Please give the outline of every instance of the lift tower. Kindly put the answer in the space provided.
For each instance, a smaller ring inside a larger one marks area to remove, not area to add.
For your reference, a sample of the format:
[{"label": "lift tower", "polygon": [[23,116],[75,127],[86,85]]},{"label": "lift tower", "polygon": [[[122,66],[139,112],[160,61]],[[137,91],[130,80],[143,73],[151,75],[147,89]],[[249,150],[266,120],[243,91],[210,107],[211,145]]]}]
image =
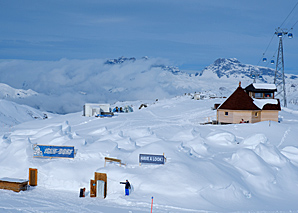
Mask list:
[{"label": "lift tower", "polygon": [[274,80],[274,84],[276,85],[278,93],[276,94],[279,95],[280,93],[283,98],[283,103],[284,107],[287,107],[286,90],[285,83],[284,66],[283,47],[283,36],[288,35],[289,39],[293,37],[292,33],[290,33],[286,30],[278,28],[275,33],[279,39],[278,53],[276,63],[276,67]]}]

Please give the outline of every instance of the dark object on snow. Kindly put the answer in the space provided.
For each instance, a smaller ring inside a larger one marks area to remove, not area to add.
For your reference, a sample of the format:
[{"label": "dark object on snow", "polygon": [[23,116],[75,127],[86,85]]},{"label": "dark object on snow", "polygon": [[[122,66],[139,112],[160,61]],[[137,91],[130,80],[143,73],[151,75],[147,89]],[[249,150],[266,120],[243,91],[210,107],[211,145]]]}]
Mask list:
[{"label": "dark object on snow", "polygon": [[144,107],[145,108],[148,106],[145,104],[141,104],[139,108],[140,109]]},{"label": "dark object on snow", "polygon": [[100,117],[110,117],[114,116],[114,113],[112,112],[101,112]]},{"label": "dark object on snow", "polygon": [[85,188],[81,188],[80,191],[79,197],[85,197]]},{"label": "dark object on snow", "polygon": [[113,112],[119,112],[119,108],[116,106],[113,110]]}]

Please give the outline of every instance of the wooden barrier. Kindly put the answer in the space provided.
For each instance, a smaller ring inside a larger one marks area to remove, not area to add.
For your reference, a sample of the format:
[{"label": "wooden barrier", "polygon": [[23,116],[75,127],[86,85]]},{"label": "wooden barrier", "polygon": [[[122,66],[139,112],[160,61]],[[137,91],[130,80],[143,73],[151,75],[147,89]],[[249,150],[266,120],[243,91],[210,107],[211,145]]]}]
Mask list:
[{"label": "wooden barrier", "polygon": [[28,189],[28,180],[23,179],[7,178],[5,177],[0,179],[0,189],[2,189],[11,190],[17,192],[24,191]]},{"label": "wooden barrier", "polygon": [[38,173],[37,169],[31,168],[29,168],[29,185],[32,186],[37,186],[37,171]]},{"label": "wooden barrier", "polygon": [[113,158],[107,157],[105,157],[105,162],[104,166],[106,166],[106,162],[114,162],[119,163],[119,166],[123,165],[127,165],[125,164],[123,164],[120,159]]}]

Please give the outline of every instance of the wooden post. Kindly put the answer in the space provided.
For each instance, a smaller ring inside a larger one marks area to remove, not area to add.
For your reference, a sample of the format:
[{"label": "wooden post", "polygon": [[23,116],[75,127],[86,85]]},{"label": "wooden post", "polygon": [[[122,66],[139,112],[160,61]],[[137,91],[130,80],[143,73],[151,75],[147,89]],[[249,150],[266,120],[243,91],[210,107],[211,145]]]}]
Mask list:
[{"label": "wooden post", "polygon": [[96,181],[91,179],[90,182],[90,197],[96,197]]},{"label": "wooden post", "polygon": [[37,173],[38,173],[37,169],[31,168],[29,168],[29,185],[32,186],[37,186]]}]

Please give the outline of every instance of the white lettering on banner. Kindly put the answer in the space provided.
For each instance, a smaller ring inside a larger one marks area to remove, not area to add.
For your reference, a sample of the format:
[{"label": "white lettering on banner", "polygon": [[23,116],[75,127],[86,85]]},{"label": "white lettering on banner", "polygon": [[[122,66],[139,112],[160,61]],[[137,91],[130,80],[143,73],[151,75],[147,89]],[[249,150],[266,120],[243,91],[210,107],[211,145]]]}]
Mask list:
[{"label": "white lettering on banner", "polygon": [[161,157],[153,157],[153,161],[163,161],[163,158]]},{"label": "white lettering on banner", "polygon": [[150,157],[148,156],[141,156],[141,160],[150,160]]},{"label": "white lettering on banner", "polygon": [[162,156],[152,156],[140,155],[140,161],[147,162],[145,161],[150,162],[159,162],[163,163],[164,161],[164,157]]},{"label": "white lettering on banner", "polygon": [[68,155],[72,154],[73,150],[71,149],[67,149],[59,148],[61,149],[55,148],[46,148],[44,152],[46,154],[55,154],[53,155],[57,154],[64,155]]},{"label": "white lettering on banner", "polygon": [[73,150],[71,149],[59,149],[58,154],[67,155],[68,155],[72,154]]},{"label": "white lettering on banner", "polygon": [[46,154],[56,154],[58,150],[57,148],[46,148],[44,152]]}]

